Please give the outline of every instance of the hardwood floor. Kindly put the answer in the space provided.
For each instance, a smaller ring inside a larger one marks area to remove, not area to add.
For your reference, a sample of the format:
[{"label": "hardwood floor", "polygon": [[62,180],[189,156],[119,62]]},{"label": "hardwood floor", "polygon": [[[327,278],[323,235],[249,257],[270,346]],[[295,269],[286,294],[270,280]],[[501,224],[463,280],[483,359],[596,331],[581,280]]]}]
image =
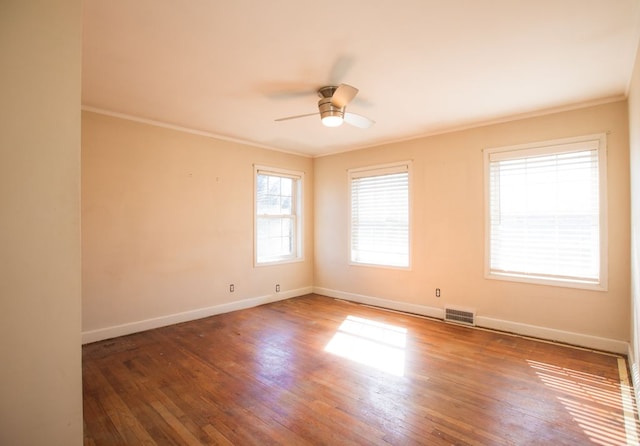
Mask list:
[{"label": "hardwood floor", "polygon": [[633,436],[638,426],[636,419],[624,416],[624,411],[635,413],[629,390],[620,380],[617,357],[385,311],[316,295],[310,295],[83,346],[84,445],[189,445],[208,444],[231,445],[446,445],[605,445],[636,444]]}]

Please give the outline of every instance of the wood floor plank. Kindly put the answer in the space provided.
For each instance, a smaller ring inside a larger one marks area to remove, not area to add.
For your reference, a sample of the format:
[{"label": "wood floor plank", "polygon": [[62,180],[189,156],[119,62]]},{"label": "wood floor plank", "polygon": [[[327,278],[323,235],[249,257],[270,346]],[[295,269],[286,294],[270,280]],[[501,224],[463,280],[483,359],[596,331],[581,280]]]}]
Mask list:
[{"label": "wood floor plank", "polygon": [[[108,424],[103,424],[103,430],[112,434],[110,441],[119,444],[132,444],[155,445],[157,444],[127,405],[95,365],[90,364],[86,367],[91,373],[92,379],[102,392],[101,404],[104,409],[105,416],[108,418]],[[91,438],[97,443],[98,441],[92,434]],[[115,441],[116,435],[116,431],[120,438]],[[108,426],[113,426],[115,431],[108,428]]]},{"label": "wood floor plank", "polygon": [[[309,295],[83,346],[84,445],[142,444],[175,445],[420,445],[591,445],[610,446],[626,444],[628,421],[624,416],[617,356],[430,320],[315,295]],[[328,348],[344,342],[338,355]],[[630,425],[638,429],[637,417]]]}]

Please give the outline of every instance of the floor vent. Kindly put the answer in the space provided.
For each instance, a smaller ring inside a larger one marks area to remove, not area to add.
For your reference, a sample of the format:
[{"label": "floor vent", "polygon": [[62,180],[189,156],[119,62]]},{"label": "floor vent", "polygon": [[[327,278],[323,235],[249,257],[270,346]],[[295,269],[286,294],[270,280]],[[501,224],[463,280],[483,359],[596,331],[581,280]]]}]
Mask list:
[{"label": "floor vent", "polygon": [[452,322],[461,324],[475,326],[475,311],[464,310],[456,308],[450,307],[445,307],[445,316],[444,320],[447,322]]}]

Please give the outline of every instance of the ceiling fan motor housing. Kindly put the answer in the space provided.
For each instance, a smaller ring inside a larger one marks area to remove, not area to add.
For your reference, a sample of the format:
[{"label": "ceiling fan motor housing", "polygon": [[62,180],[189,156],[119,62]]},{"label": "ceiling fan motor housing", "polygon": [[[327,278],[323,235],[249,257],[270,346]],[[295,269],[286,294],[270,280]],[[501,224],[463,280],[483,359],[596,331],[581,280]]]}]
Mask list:
[{"label": "ceiling fan motor housing", "polygon": [[344,117],[344,111],[345,107],[338,107],[334,105],[331,101],[331,97],[326,98],[319,99],[318,105],[321,116],[321,118],[332,116],[336,116],[342,118]]}]

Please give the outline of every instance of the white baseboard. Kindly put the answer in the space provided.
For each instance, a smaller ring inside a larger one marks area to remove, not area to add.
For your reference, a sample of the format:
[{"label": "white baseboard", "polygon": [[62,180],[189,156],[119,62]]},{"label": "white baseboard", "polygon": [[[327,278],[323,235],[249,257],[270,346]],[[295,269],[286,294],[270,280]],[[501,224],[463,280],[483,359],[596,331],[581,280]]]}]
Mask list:
[{"label": "white baseboard", "polygon": [[363,304],[375,306],[398,311],[416,314],[440,319],[444,319],[444,309],[433,307],[390,300],[369,296],[318,287],[314,287],[313,292],[317,294]]},{"label": "white baseboard", "polygon": [[628,344],[627,359],[627,363],[629,367],[629,371],[631,375],[631,383],[634,390],[634,396],[636,402],[640,402],[640,370],[636,361],[631,343]]},{"label": "white baseboard", "polygon": [[573,345],[585,348],[626,355],[628,350],[628,342],[578,333],[537,326],[485,317],[477,316],[476,323],[480,327],[508,332],[524,336]]},{"label": "white baseboard", "polygon": [[153,318],[82,332],[82,344],[90,343],[170,325],[199,319],[215,315],[243,309],[255,307],[260,305],[312,293],[314,289],[310,286],[292,290],[226,303]]},{"label": "white baseboard", "polygon": [[[624,355],[628,354],[628,342],[549,328],[502,320],[477,315],[475,324],[479,327],[502,331],[524,336],[562,343]],[[384,299],[319,287],[314,287],[313,292],[318,294],[364,304],[381,307],[393,310],[417,314],[440,319],[444,319],[444,308],[439,308]]]},{"label": "white baseboard", "polygon": [[[268,303],[312,293],[378,307],[440,319],[444,319],[444,310],[440,308],[391,300],[325,288],[309,286],[297,289],[227,303],[113,326],[82,332],[82,344],[94,342],[165,326],[189,321],[224,313],[249,308]],[[600,350],[628,356],[630,365],[632,357],[628,342],[589,335],[536,326],[482,316],[476,316],[476,323],[478,327],[493,329],[536,338],[570,344],[586,348]],[[634,389],[640,389],[638,371],[631,370]]]}]

